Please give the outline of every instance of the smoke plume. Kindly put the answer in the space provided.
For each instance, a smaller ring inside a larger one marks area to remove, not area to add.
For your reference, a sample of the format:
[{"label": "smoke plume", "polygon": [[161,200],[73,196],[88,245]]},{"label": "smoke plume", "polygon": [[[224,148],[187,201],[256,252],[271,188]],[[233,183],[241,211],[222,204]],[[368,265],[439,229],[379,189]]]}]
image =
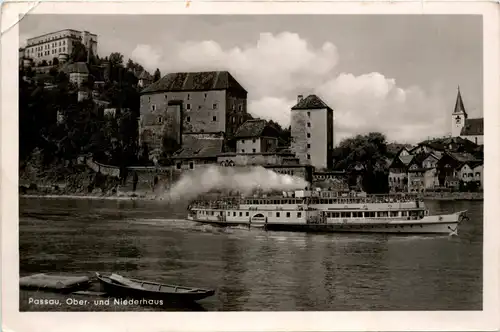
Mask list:
[{"label": "smoke plume", "polygon": [[190,200],[195,198],[200,195],[215,191],[236,191],[243,194],[248,194],[259,189],[264,192],[293,190],[306,188],[308,184],[305,180],[299,177],[276,173],[262,167],[243,168],[245,169],[213,166],[184,173],[180,180],[174,184],[172,188],[166,192],[164,198],[170,201],[185,200]]}]

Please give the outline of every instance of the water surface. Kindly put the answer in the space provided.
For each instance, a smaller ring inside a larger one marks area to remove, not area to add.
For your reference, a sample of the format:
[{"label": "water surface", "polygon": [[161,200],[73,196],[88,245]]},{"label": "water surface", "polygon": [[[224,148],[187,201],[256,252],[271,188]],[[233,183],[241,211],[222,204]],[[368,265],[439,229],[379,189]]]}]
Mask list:
[{"label": "water surface", "polygon": [[[199,302],[203,310],[216,311],[269,311],[312,310],[316,311],[351,310],[482,310],[482,244],[483,202],[427,202],[432,212],[451,212],[466,209],[470,212],[470,221],[460,226],[458,237],[442,236],[359,234],[318,234],[271,232],[255,229],[238,228],[224,229],[183,220],[186,212],[184,205],[173,207],[157,201],[128,201],[65,199],[21,198],[19,231],[21,276],[37,273],[55,273],[88,274],[94,271],[113,272],[141,279],[206,288],[216,288],[216,295]],[[43,310],[26,304],[27,299],[34,293],[21,293],[21,310]],[[130,307],[126,310],[158,310],[153,308]],[[73,310],[105,310],[90,306]],[[124,310],[116,307],[107,310]]]}]

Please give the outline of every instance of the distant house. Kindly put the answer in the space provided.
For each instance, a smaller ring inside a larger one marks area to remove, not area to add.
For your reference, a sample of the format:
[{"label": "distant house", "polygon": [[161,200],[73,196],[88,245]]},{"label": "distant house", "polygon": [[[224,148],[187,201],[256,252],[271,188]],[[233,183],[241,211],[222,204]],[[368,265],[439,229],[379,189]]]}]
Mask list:
[{"label": "distant house", "polygon": [[257,120],[248,120],[241,125],[237,130],[234,137],[236,140],[236,148],[237,153],[256,153],[275,152],[278,144],[278,138],[279,134],[273,126],[268,125],[266,120],[255,119]]},{"label": "distant house", "polygon": [[82,83],[88,80],[90,72],[85,62],[77,62],[75,63],[66,63],[62,66],[60,70],[67,74],[71,83],[76,84],[79,88],[82,84]]},{"label": "distant house", "polygon": [[463,165],[469,163],[476,163],[481,162],[475,156],[469,153],[445,152],[437,164],[438,175],[439,181],[440,186],[444,186],[448,178],[456,178],[460,181],[460,170]]},{"label": "distant house", "polygon": [[182,147],[173,154],[172,159],[177,170],[192,170],[201,165],[212,164],[216,164],[218,155],[223,152],[223,136],[216,138],[212,136],[196,135],[191,134],[189,135],[184,135],[182,139]]},{"label": "distant house", "polygon": [[148,72],[145,70],[141,72],[138,77],[138,86],[142,88],[146,88],[147,87],[151,84],[153,83],[153,76]]}]

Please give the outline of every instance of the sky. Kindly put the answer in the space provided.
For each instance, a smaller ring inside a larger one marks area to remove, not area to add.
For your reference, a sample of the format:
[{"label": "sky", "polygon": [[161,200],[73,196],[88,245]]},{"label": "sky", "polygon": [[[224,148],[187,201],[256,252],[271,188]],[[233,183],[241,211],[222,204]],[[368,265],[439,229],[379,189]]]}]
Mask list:
[{"label": "sky", "polygon": [[290,108],[296,104],[297,95],[316,94],[335,111],[335,143],[345,138],[374,131],[383,132],[389,141],[412,143],[431,137],[440,137],[451,133],[451,118],[459,85],[470,118],[483,117],[483,71],[482,16],[469,15],[196,15],[26,15],[19,26],[21,47],[28,38],[63,29],[87,30],[98,35],[98,54],[102,57],[116,51],[140,63],[152,73],[158,67],[163,75],[171,72],[217,70],[228,70],[248,92],[248,110],[253,116],[273,120],[287,127],[290,122]]}]

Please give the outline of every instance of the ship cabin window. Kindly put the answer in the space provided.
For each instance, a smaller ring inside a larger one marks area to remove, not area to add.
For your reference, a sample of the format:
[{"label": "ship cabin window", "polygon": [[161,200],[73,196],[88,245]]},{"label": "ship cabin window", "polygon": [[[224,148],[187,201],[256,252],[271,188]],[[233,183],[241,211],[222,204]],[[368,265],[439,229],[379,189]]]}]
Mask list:
[{"label": "ship cabin window", "polygon": [[362,218],[363,216],[363,212],[353,212],[353,217],[358,218]]},{"label": "ship cabin window", "polygon": [[378,213],[378,217],[388,217],[388,212],[386,211],[379,211]]},{"label": "ship cabin window", "polygon": [[280,216],[280,212],[276,212],[276,217],[279,218]]},{"label": "ship cabin window", "polygon": [[240,218],[241,216],[242,218],[242,214],[243,215],[241,211],[239,213]]},{"label": "ship cabin window", "polygon": [[350,212],[341,212],[341,218],[350,218]]},{"label": "ship cabin window", "polygon": [[236,212],[233,212],[233,216],[236,216]]},{"label": "ship cabin window", "polygon": [[286,215],[287,218],[290,218],[290,214],[291,216],[290,212],[287,212]]},{"label": "ship cabin window", "polygon": [[371,218],[375,217],[375,212],[373,211],[368,211],[370,212],[365,212],[365,217],[369,217]]},{"label": "ship cabin window", "polygon": [[301,212],[297,212],[297,218],[301,218]]},{"label": "ship cabin window", "polygon": [[398,211],[390,211],[389,214],[390,217],[398,217]]},{"label": "ship cabin window", "polygon": [[406,211],[402,211],[401,214],[402,217],[406,217],[408,214],[408,212]]},{"label": "ship cabin window", "polygon": [[249,216],[249,212],[246,212],[245,216],[246,214],[247,218]]}]

